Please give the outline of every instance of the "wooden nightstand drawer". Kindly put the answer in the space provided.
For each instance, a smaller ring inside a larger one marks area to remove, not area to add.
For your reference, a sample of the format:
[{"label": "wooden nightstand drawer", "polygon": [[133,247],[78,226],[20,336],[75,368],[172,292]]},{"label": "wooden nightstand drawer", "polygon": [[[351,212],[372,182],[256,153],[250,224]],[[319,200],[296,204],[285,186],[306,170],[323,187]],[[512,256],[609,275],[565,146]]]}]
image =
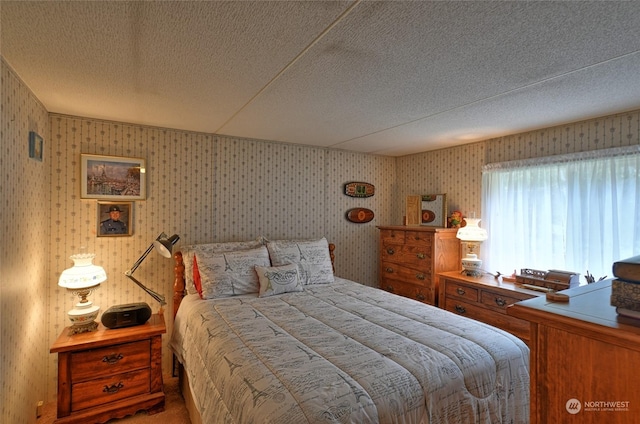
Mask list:
[{"label": "wooden nightstand drawer", "polygon": [[452,297],[466,300],[472,302],[477,302],[479,298],[479,290],[475,288],[464,285],[459,284],[454,281],[448,280],[446,284],[445,293],[446,297]]},{"label": "wooden nightstand drawer", "polygon": [[121,344],[98,349],[83,351],[71,354],[72,381],[76,382],[120,373],[149,366],[150,358],[150,340],[144,340],[136,342]]},{"label": "wooden nightstand drawer", "polygon": [[497,313],[470,303],[451,299],[447,299],[445,309],[463,316],[474,319],[499,328],[503,330],[507,331],[524,340],[528,340],[530,327],[528,322],[523,320],[517,319],[504,314]]},{"label": "wooden nightstand drawer", "polygon": [[72,412],[119,400],[150,392],[150,371],[148,368],[143,370],[133,371],[128,373],[96,379],[72,385],[71,396],[72,397],[71,408]]}]

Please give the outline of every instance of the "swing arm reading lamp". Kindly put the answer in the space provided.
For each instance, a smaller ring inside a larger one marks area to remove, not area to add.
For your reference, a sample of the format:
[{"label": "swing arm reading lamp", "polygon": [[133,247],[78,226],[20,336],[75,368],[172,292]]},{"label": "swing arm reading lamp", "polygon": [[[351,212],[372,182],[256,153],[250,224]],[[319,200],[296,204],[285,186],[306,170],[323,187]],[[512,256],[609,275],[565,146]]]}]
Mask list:
[{"label": "swing arm reading lamp", "polygon": [[132,275],[154,248],[165,258],[171,258],[173,245],[181,238],[176,234],[168,237],[163,231],[151,244],[138,260],[134,264],[131,269],[125,272],[125,276],[132,280],[136,284],[148,294],[160,303],[161,307],[166,305],[165,297],[150,289],[145,286]]}]

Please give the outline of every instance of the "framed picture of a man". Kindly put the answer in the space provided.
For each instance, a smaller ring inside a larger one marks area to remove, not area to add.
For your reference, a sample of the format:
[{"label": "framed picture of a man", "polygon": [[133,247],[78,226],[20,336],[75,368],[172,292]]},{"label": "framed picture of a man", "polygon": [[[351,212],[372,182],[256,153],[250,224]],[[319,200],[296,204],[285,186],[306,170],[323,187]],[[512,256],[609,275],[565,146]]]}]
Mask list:
[{"label": "framed picture of a man", "polygon": [[133,235],[132,223],[133,207],[132,209],[133,202],[114,202],[98,201],[98,215],[97,224],[98,222],[97,235],[100,237],[106,237],[129,236]]}]

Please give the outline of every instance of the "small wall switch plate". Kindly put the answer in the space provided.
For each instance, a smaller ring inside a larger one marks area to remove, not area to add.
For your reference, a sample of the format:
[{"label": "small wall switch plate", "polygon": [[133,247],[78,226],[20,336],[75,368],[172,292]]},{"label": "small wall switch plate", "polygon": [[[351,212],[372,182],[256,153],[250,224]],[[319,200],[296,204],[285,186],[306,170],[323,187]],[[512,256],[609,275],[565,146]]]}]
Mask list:
[{"label": "small wall switch plate", "polygon": [[43,411],[43,407],[44,403],[43,401],[39,401],[37,404],[36,411],[36,417],[38,418],[42,416]]}]

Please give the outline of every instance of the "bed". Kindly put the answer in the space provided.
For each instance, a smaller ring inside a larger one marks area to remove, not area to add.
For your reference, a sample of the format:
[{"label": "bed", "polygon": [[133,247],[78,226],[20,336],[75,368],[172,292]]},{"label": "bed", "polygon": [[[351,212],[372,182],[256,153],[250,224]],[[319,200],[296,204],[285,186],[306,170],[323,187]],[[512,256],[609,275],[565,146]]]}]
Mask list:
[{"label": "bed", "polygon": [[180,373],[184,378],[183,390],[194,423],[525,423],[529,421],[529,349],[521,340],[501,330],[404,297],[335,276],[333,272],[333,247],[325,239],[297,241],[280,240],[272,242],[259,238],[246,242],[206,244],[186,247],[176,254],[174,300],[175,322],[169,345],[180,365]]}]

